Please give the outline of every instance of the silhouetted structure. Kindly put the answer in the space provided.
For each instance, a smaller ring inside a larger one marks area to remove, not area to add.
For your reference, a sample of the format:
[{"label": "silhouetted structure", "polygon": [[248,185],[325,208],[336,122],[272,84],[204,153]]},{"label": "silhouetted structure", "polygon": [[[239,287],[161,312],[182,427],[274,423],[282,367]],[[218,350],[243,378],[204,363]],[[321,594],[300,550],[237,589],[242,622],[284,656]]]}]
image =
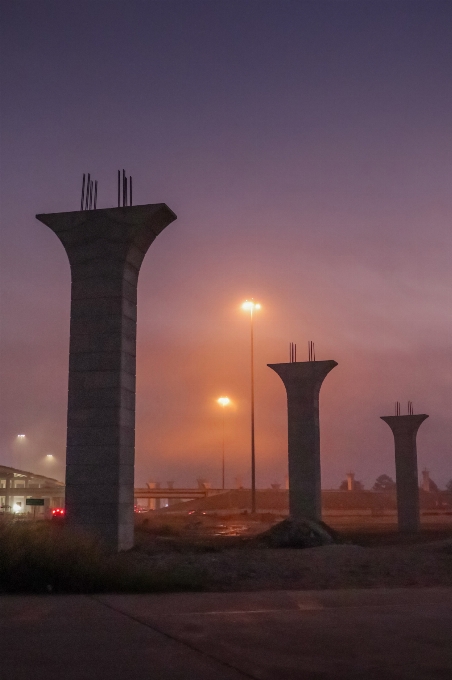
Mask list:
[{"label": "silhouetted structure", "polygon": [[[409,532],[418,531],[420,523],[419,496],[416,439],[417,432],[421,424],[429,416],[425,414],[410,414],[381,417],[389,426],[393,432],[395,445],[395,457],[398,523],[399,531],[405,531]],[[396,407],[396,412],[400,413],[400,408]]]},{"label": "silhouetted structure", "polygon": [[338,363],[334,361],[312,361],[305,362],[293,362],[267,365],[282,378],[287,394],[288,424],[289,493],[289,508],[291,517],[295,519],[306,517],[318,520],[321,516],[321,480],[320,457],[319,402],[319,391],[326,376]]},{"label": "silhouetted structure", "polygon": [[120,550],[133,547],[134,454],[136,343],[136,310],[138,274],[146,253],[156,236],[177,217],[164,203],[131,207],[37,215],[37,219],[51,228],[61,241],[69,258],[72,279],[71,302],[66,487],[66,510],[68,523],[97,533],[111,549]]},{"label": "silhouetted structure", "polygon": [[423,491],[428,493],[437,492],[439,490],[437,485],[430,477],[430,472],[426,467],[422,472],[422,482],[421,487]]}]

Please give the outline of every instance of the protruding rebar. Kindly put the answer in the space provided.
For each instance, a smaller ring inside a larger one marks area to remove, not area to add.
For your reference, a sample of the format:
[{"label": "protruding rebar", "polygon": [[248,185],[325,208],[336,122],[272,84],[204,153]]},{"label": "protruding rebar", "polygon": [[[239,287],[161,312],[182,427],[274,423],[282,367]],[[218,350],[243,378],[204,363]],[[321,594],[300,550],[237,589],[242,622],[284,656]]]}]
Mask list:
[{"label": "protruding rebar", "polygon": [[125,171],[123,168],[122,175],[122,196],[123,208],[126,204],[125,185]]},{"label": "protruding rebar", "polygon": [[85,210],[89,209],[89,195],[90,177],[90,173],[88,173],[87,178],[86,192],[85,201]]},{"label": "protruding rebar", "polygon": [[94,187],[94,209],[96,209],[97,203],[97,195],[98,183],[96,179]]},{"label": "protruding rebar", "polygon": [[120,170],[118,170],[118,184],[117,188],[118,192],[118,209],[120,206]]},{"label": "protruding rebar", "polygon": [[84,202],[85,184],[85,172],[83,175],[82,187],[81,200],[81,209],[83,212],[84,206]]},{"label": "protruding rebar", "polygon": [[133,205],[132,198],[132,176],[129,177],[129,182],[130,196],[129,205],[131,206]]}]

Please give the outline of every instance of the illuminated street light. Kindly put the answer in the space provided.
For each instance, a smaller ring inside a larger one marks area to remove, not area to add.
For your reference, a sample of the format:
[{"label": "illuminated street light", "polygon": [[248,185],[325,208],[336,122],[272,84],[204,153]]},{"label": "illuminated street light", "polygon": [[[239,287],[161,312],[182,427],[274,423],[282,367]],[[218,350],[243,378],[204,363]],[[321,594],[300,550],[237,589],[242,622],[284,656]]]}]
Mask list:
[{"label": "illuminated street light", "polygon": [[18,434],[17,437],[19,439],[23,439],[25,438],[25,434]]},{"label": "illuminated street light", "polygon": [[46,457],[47,461],[48,459],[49,461],[54,459],[54,456],[51,454],[47,454]]},{"label": "illuminated street light", "polygon": [[251,301],[246,300],[242,305],[242,309],[246,310],[250,310],[252,314],[252,310],[257,310],[261,308],[261,305],[252,301]]},{"label": "illuminated street light", "polygon": [[230,399],[227,397],[221,397],[216,400],[222,407],[222,489],[225,490],[225,442],[224,411],[225,407],[230,403]]},{"label": "illuminated street light", "polygon": [[242,309],[250,312],[250,327],[251,367],[251,509],[252,513],[256,513],[256,495],[255,472],[255,448],[254,415],[254,335],[253,320],[255,310],[259,310],[261,308],[261,304],[255,303],[252,298],[251,300],[246,300],[242,305]]}]

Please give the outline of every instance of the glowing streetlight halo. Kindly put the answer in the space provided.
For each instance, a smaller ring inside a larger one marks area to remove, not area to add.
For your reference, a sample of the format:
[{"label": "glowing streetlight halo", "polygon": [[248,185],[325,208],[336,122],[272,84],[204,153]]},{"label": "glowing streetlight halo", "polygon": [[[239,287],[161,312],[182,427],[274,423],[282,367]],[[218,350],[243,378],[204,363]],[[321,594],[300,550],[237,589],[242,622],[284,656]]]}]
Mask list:
[{"label": "glowing streetlight halo", "polygon": [[219,397],[217,400],[218,403],[223,407],[228,405],[232,402],[231,401],[228,397]]},{"label": "glowing streetlight halo", "polygon": [[250,311],[251,313],[255,310],[257,310],[261,309],[261,307],[260,303],[255,303],[253,299],[249,300],[245,300],[245,301],[241,306],[243,310]]}]

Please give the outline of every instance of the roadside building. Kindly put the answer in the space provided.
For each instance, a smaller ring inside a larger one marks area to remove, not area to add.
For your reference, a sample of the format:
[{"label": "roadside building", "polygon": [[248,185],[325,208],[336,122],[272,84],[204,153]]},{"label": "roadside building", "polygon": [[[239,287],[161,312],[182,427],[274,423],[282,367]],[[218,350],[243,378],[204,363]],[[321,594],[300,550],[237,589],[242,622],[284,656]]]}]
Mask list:
[{"label": "roadside building", "polygon": [[[21,515],[28,513],[36,517],[44,516],[50,512],[53,507],[64,507],[64,483],[52,478],[6,466],[0,464],[0,514],[16,514]],[[38,501],[43,501],[43,504],[30,504],[33,500]]]}]

